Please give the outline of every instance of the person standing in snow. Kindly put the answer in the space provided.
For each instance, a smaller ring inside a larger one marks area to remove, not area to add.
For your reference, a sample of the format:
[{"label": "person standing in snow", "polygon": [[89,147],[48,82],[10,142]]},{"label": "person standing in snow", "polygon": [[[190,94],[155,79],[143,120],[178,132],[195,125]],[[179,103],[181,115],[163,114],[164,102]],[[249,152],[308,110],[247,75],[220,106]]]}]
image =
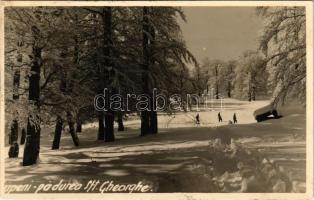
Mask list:
[{"label": "person standing in snow", "polygon": [[234,113],[233,118],[233,123],[236,124],[237,122],[237,118],[236,113]]},{"label": "person standing in snow", "polygon": [[199,114],[197,112],[196,119],[196,124],[199,125],[200,123]]},{"label": "person standing in snow", "polygon": [[219,122],[222,122],[222,118],[220,112],[218,114],[218,118]]}]

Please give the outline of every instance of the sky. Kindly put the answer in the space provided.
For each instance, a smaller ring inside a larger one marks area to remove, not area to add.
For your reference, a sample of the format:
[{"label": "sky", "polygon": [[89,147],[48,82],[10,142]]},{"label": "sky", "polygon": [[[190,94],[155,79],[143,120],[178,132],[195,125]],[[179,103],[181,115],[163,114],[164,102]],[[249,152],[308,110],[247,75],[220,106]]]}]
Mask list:
[{"label": "sky", "polygon": [[245,50],[256,50],[258,46],[258,39],[263,26],[262,19],[255,14],[255,8],[251,7],[206,7],[208,8],[200,7],[183,7],[187,19],[187,23],[186,23],[179,19],[184,38],[189,49],[201,64],[205,58],[227,60],[238,58]]}]

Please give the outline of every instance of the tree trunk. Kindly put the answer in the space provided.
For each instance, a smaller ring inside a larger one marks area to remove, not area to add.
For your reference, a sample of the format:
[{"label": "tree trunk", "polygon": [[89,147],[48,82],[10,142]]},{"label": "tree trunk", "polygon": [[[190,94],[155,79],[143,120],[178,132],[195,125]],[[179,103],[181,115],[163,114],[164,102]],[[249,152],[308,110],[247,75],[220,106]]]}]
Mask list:
[{"label": "tree trunk", "polygon": [[98,140],[104,140],[105,138],[105,132],[104,117],[104,113],[101,111],[99,111],[98,114],[98,125],[99,123],[98,128]]},{"label": "tree trunk", "polygon": [[149,112],[147,111],[141,111],[141,136],[147,135],[149,132]]},{"label": "tree trunk", "polygon": [[26,138],[26,131],[24,127],[21,132],[21,137],[20,144],[23,145],[24,145]]},{"label": "tree trunk", "polygon": [[[79,40],[76,34],[74,37],[74,44],[75,42],[74,48],[73,63],[78,66],[79,66],[79,50],[80,52],[79,44]],[[82,122],[80,118],[80,109],[79,109],[77,115],[76,126],[76,130],[77,134],[78,132],[82,132]],[[78,21],[78,17],[76,14],[75,17],[76,22]]]},{"label": "tree trunk", "polygon": [[122,112],[118,112],[118,131],[124,131],[123,118],[123,116]]},{"label": "tree trunk", "polygon": [[[112,39],[112,11],[111,7],[106,7],[108,8],[103,8],[103,30],[104,34],[103,41],[104,65],[105,66],[104,73],[105,80],[103,80],[106,81],[106,86],[110,86],[113,79],[114,73],[114,71],[110,69],[114,66],[113,65],[111,61],[112,44],[113,40]],[[106,105],[105,105],[107,112],[106,110],[105,117],[105,142],[111,142],[115,140],[114,133],[114,113],[110,108],[110,96],[114,93],[115,89],[113,88],[107,88],[109,89],[109,93],[108,98],[106,95]]]},{"label": "tree trunk", "polygon": [[155,134],[157,134],[158,130],[158,125],[157,112],[155,111],[150,111],[150,120],[149,118],[150,126],[150,133]]},{"label": "tree trunk", "polygon": [[71,112],[67,112],[67,118],[70,132],[73,142],[75,146],[79,146],[79,140],[75,129],[74,126],[75,122],[74,124],[73,115],[72,116]]},{"label": "tree trunk", "polygon": [[255,89],[256,91],[255,86],[253,86],[252,89],[252,101],[255,101],[256,100],[256,96],[255,95],[256,93]]},{"label": "tree trunk", "polygon": [[249,102],[252,101],[252,93],[251,80],[249,81],[248,92],[248,100]]},{"label": "tree trunk", "polygon": [[[102,63],[101,62],[99,52],[100,54],[99,47],[99,42],[98,38],[95,38],[92,42],[92,47],[94,46],[97,50],[94,56],[95,56],[95,64],[97,68],[97,93],[98,95],[103,94],[104,90],[104,68]],[[104,111],[97,111],[98,125],[97,140],[99,140],[103,141],[105,137],[105,133],[104,116]],[[98,35],[99,34],[98,31],[99,24],[98,23],[97,16],[95,13],[91,13],[93,19],[94,29],[93,33],[94,35]],[[104,105],[100,105],[101,107]]]},{"label": "tree trunk", "polygon": [[26,143],[25,146],[23,160],[23,166],[27,166],[31,165],[36,164],[37,160],[39,156],[40,146],[40,126],[38,120],[39,122],[39,117],[40,116],[36,115],[34,120],[33,121],[33,116],[30,116],[28,120],[27,129]]},{"label": "tree trunk", "polygon": [[[143,49],[143,63],[142,70],[143,68],[142,76],[142,80],[143,86],[142,84],[143,93],[148,95],[149,93],[149,88],[148,84],[149,74],[148,76],[149,70],[150,55],[149,48],[149,38],[147,34],[148,32],[149,34],[149,26],[148,9],[147,7],[143,7],[143,20],[142,24],[143,28],[143,39],[142,43]],[[149,111],[141,111],[141,135],[143,136],[149,134]]]},{"label": "tree trunk", "polygon": [[57,117],[55,131],[54,138],[52,146],[52,149],[59,149],[61,136],[62,132],[63,122],[62,118],[58,115]]},{"label": "tree trunk", "polygon": [[11,126],[11,130],[9,138],[9,142],[10,146],[9,151],[9,158],[14,158],[18,157],[19,149],[18,142],[17,144],[18,134],[18,122],[17,120],[13,120]]},{"label": "tree trunk", "polygon": [[228,89],[227,94],[228,98],[231,98],[231,83],[232,82],[228,81]]},{"label": "tree trunk", "polygon": [[[152,93],[150,93],[151,102],[150,107],[151,105],[151,109],[149,115],[149,132],[153,134],[157,134],[158,130],[157,114],[156,107],[157,109],[157,104],[156,100],[155,103],[153,97]],[[149,67],[153,67],[155,63],[154,53],[155,37],[155,30],[153,26],[151,25],[149,25],[149,32],[151,36],[151,38],[149,48]]]},{"label": "tree trunk", "polygon": [[[72,89],[72,85],[73,86],[71,82],[73,80],[68,80],[68,75],[65,70],[64,72],[60,72],[62,73],[61,76],[60,91],[65,95],[71,95],[73,87]],[[70,110],[68,110],[66,111],[68,126],[69,124],[69,128],[72,139],[75,146],[79,146],[79,140],[74,126],[75,124],[75,120],[74,122],[73,116]]]},{"label": "tree trunk", "polygon": [[[9,150],[9,158],[14,158],[18,157],[19,150],[19,146],[17,141],[18,139],[18,129],[19,125],[18,118],[18,110],[15,110],[13,113],[13,119],[11,125],[11,130],[9,138],[10,149]],[[20,47],[24,46],[23,45],[23,42],[19,41],[17,43],[18,48],[18,52],[16,60],[16,65],[14,65],[13,90],[13,102],[16,103],[18,102],[19,98],[20,75],[20,67],[22,63],[23,57],[23,56],[19,51]]]},{"label": "tree trunk", "polygon": [[78,119],[76,125],[76,131],[77,133],[81,133],[82,131],[82,123],[80,119]]},{"label": "tree trunk", "polygon": [[105,142],[113,142],[115,140],[114,133],[114,113],[111,111],[107,112],[106,111],[105,118]]},{"label": "tree trunk", "polygon": [[[40,74],[42,62],[42,56],[41,58],[42,49],[37,46],[38,38],[37,32],[33,30],[34,36],[34,42],[33,46],[32,53],[33,58],[31,66],[31,74],[29,77],[29,94],[30,112],[28,117],[27,132],[26,141],[23,158],[23,163],[22,161],[23,166],[27,166],[31,165],[36,164],[39,155],[40,147],[40,115],[39,117],[40,111],[40,101],[39,103],[40,95]],[[35,28],[31,29],[36,30],[36,26]]]},{"label": "tree trunk", "polygon": [[218,78],[218,66],[215,66],[215,77],[216,81],[215,79],[216,92],[215,90],[216,99],[219,99],[219,93]]}]

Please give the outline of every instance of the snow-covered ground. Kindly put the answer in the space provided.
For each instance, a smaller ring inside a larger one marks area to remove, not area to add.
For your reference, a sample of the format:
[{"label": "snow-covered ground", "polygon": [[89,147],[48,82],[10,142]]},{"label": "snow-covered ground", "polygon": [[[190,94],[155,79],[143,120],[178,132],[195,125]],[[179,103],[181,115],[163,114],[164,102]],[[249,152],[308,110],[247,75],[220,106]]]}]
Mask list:
[{"label": "snow-covered ground", "polygon": [[[53,128],[43,128],[41,139],[41,146],[40,159],[37,165],[25,167],[20,166],[23,153],[23,146],[20,147],[19,159],[6,159],[6,185],[31,183],[35,185],[43,183],[58,183],[62,178],[65,182],[86,183],[92,179],[113,180],[119,183],[133,183],[139,181],[143,181],[151,183],[154,192],[214,192],[211,181],[196,173],[198,164],[205,165],[204,160],[208,155],[208,145],[212,135],[220,136],[227,135],[234,139],[237,143],[249,149],[254,149],[258,151],[264,156],[280,164],[293,174],[294,179],[301,184],[305,181],[305,111],[298,108],[294,110],[289,106],[283,118],[271,120],[256,124],[252,114],[254,110],[267,104],[267,101],[246,102],[233,100],[225,100],[223,111],[218,108],[204,109],[198,112],[182,112],[176,113],[175,117],[164,114],[158,115],[159,129],[159,134],[139,137],[139,119],[134,118],[125,122],[126,131],[122,132],[116,132],[116,141],[112,143],[107,143],[100,141],[96,141],[97,129],[97,123],[84,124],[82,133],[79,133],[80,147],[75,148],[68,133],[63,133],[59,150],[51,150],[53,135]],[[239,124],[228,124],[228,120],[232,120],[233,113],[237,114]],[[196,113],[200,115],[201,126],[196,126],[194,119]],[[224,122],[218,124],[217,113],[221,112]],[[222,169],[222,166],[215,166]],[[29,192],[34,192],[34,189]]]}]

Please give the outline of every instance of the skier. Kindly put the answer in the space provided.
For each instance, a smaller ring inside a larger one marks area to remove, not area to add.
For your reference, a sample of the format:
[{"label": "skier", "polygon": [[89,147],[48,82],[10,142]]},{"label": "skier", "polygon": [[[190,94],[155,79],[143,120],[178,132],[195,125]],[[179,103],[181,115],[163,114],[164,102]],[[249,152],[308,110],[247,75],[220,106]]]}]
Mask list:
[{"label": "skier", "polygon": [[220,112],[218,114],[218,118],[219,122],[222,122],[222,118]]},{"label": "skier", "polygon": [[196,124],[199,125],[200,124],[199,115],[198,113],[196,116]]},{"label": "skier", "polygon": [[236,124],[237,122],[237,118],[236,113],[234,113],[233,118],[233,123]]}]

